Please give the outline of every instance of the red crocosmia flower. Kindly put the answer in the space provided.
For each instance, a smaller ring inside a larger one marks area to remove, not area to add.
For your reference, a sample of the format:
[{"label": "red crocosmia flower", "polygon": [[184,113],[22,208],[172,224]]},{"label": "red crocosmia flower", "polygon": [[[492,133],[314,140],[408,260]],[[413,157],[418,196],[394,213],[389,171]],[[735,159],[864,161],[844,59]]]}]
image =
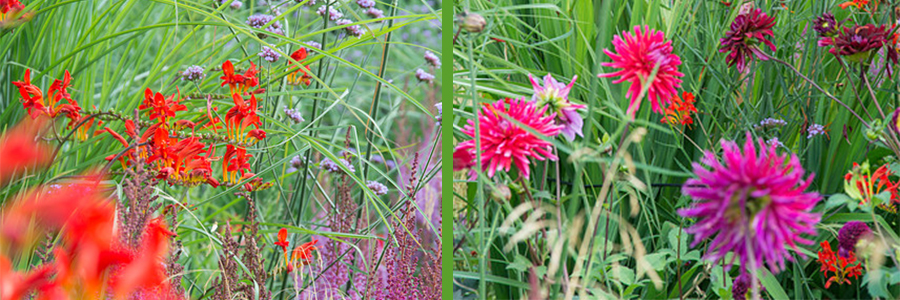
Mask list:
[{"label": "red crocosmia flower", "polygon": [[239,179],[237,175],[238,171],[243,176],[246,170],[250,170],[249,158],[253,156],[246,153],[246,149],[241,147],[236,147],[232,145],[226,145],[226,151],[223,162],[223,174],[226,182],[237,183]]},{"label": "red crocosmia flower", "polygon": [[850,278],[858,279],[862,274],[862,264],[856,261],[855,253],[850,251],[846,257],[835,255],[828,241],[824,241],[820,243],[822,250],[818,252],[818,261],[821,265],[821,271],[825,277],[828,277],[830,272],[834,274],[828,280],[825,285],[826,289],[830,287],[832,283],[837,283],[838,285],[851,284]]},{"label": "red crocosmia flower", "polygon": [[181,99],[180,96],[180,91],[168,97],[166,97],[162,94],[158,92],[154,94],[148,87],[145,91],[145,97],[143,102],[139,107],[141,110],[150,108],[151,109],[148,113],[149,118],[156,119],[160,122],[166,122],[170,117],[174,117],[177,111],[186,111],[187,109],[185,105],[180,104]]},{"label": "red crocosmia flower", "polygon": [[245,137],[249,137],[243,133],[249,125],[253,125],[259,130],[260,120],[257,114],[257,100],[254,95],[251,94],[249,101],[245,101],[240,95],[234,94],[233,97],[235,106],[230,109],[226,114],[226,129],[228,137],[240,143],[245,142]]},{"label": "red crocosmia flower", "polygon": [[21,176],[26,169],[47,166],[51,161],[51,155],[49,147],[40,140],[39,134],[45,127],[46,121],[45,117],[33,120],[26,118],[15,127],[0,136],[0,183],[5,183],[12,175],[17,175]]},{"label": "red crocosmia flower", "polygon": [[278,241],[274,243],[275,245],[280,246],[285,254],[286,256],[287,250],[288,245],[289,247],[289,243],[287,240],[287,229],[285,228],[281,228],[283,229],[280,229],[277,236],[278,236]]},{"label": "red crocosmia flower", "polygon": [[870,174],[867,163],[864,168],[854,162],[852,170],[845,175],[845,190],[851,197],[860,201],[860,206],[872,200],[877,195],[886,192],[890,193],[890,203],[881,203],[877,206],[888,211],[896,211],[894,205],[900,203],[900,181],[893,182],[890,178],[893,174],[889,169],[887,164],[881,166]]},{"label": "red crocosmia flower", "polygon": [[41,89],[31,83],[30,76],[30,69],[26,69],[23,81],[14,81],[11,83],[18,88],[23,100],[23,105],[31,117],[35,118],[42,113],[49,115],[50,113],[48,108],[44,105],[43,96]]},{"label": "red crocosmia flower", "polygon": [[693,124],[693,120],[691,115],[697,113],[697,109],[694,105],[695,101],[694,95],[689,92],[683,92],[681,99],[677,96],[672,98],[672,103],[665,110],[665,115],[661,120],[661,122],[673,125],[678,124],[683,126]]},{"label": "red crocosmia flower", "polygon": [[[81,109],[76,101],[73,100],[67,91],[71,78],[68,71],[65,71],[64,80],[56,80],[47,91],[46,97],[39,87],[32,84],[30,78],[30,68],[25,73],[23,82],[15,81],[13,83],[19,90],[23,103],[23,107],[26,108],[30,116],[34,118],[43,113],[52,118],[62,113],[74,121],[80,118],[80,113]],[[64,98],[68,103],[57,106]],[[70,126],[73,125],[70,121]]]},{"label": "red crocosmia flower", "polygon": [[291,262],[288,267],[288,272],[292,272],[294,264],[295,265],[305,266],[311,264],[313,259],[312,252],[316,247],[317,240],[314,239],[309,242],[303,244],[295,248],[292,253]]},{"label": "red crocosmia flower", "polygon": [[[287,75],[288,81],[293,84],[300,84],[302,83],[308,86],[311,84],[311,77],[308,72],[310,71],[309,66],[304,65],[300,64],[302,65],[295,71]],[[298,62],[307,58],[308,54],[306,48],[302,47],[292,53],[290,57],[294,60]],[[289,66],[293,64],[293,62],[289,60]],[[297,75],[298,73],[302,73],[298,79]]]},{"label": "red crocosmia flower", "polygon": [[248,132],[247,137],[250,138],[250,137],[254,138],[253,142],[255,142],[264,139],[266,136],[266,132],[263,130],[259,129],[255,129]]},{"label": "red crocosmia flower", "polygon": [[[24,9],[24,5],[23,5],[17,0],[0,0],[0,21],[3,21],[7,19],[11,16]],[[1,297],[0,299],[7,299]]]},{"label": "red crocosmia flower", "polygon": [[869,0],[851,0],[853,1],[848,1],[841,4],[838,6],[842,9],[845,9],[851,6],[853,6],[857,8],[858,9],[865,10],[865,6],[869,4]]},{"label": "red crocosmia flower", "polygon": [[250,87],[254,87],[258,85],[258,79],[256,75],[258,72],[254,63],[250,61],[251,67],[243,74],[236,74],[233,65],[230,61],[225,61],[222,66],[224,76],[220,77],[223,81],[221,86],[228,84],[230,89],[230,93],[239,95],[245,93]]},{"label": "red crocosmia flower", "polygon": [[37,290],[47,290],[53,286],[51,279],[53,268],[49,265],[44,265],[26,274],[14,271],[10,262],[6,257],[0,255],[0,299],[6,300],[9,299],[25,299],[29,292]]}]

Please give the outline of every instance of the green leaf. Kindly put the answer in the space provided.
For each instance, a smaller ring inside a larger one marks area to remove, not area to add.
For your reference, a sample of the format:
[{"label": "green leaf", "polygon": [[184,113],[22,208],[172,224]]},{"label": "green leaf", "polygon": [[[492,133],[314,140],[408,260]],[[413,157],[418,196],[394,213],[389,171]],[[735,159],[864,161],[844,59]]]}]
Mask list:
[{"label": "green leaf", "polygon": [[515,270],[519,272],[524,272],[530,268],[533,265],[530,260],[529,260],[525,257],[521,255],[517,254],[516,256],[515,254],[514,260],[512,263],[508,264],[507,269],[510,270]]}]

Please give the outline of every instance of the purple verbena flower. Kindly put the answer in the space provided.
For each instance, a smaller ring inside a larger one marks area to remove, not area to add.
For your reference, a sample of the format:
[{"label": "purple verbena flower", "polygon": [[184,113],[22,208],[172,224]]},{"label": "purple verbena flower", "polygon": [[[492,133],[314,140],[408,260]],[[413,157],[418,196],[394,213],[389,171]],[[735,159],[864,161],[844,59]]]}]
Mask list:
[{"label": "purple verbena flower", "polygon": [[298,156],[294,156],[290,161],[290,166],[286,170],[287,173],[292,173],[297,171],[302,167],[304,162],[303,161],[300,157],[299,154]]},{"label": "purple verbena flower", "polygon": [[385,185],[375,181],[367,181],[367,182],[366,186],[376,195],[383,195],[387,194],[389,190],[388,189]]},{"label": "purple verbena flower", "polygon": [[290,119],[295,123],[300,123],[305,121],[299,111],[296,111],[292,109],[285,107],[284,112],[288,117]]},{"label": "purple verbena flower", "polygon": [[810,139],[818,135],[825,133],[825,129],[823,125],[817,124],[813,124],[808,127],[807,132],[807,138]]},{"label": "purple verbena flower", "polygon": [[312,49],[321,49],[321,47],[322,47],[320,43],[315,41],[308,41],[306,42],[305,42],[308,47],[309,45],[309,49],[308,50],[312,51]]},{"label": "purple verbena flower", "polygon": [[[356,37],[360,37],[366,33],[365,29],[358,25],[349,25],[351,26],[344,27],[344,29],[348,34]],[[340,26],[348,25],[354,23],[350,20],[346,19],[340,19],[335,22],[335,25]]]},{"label": "purple verbena flower", "polygon": [[838,235],[839,249],[839,255],[845,258],[849,256],[849,252],[855,250],[857,244],[860,239],[872,234],[872,231],[866,223],[858,221],[849,221],[839,231]]},{"label": "purple verbena flower", "polygon": [[185,80],[192,81],[202,80],[206,76],[202,67],[195,65],[191,65],[193,66],[188,67],[182,74],[181,80]]},{"label": "purple verbena flower", "polygon": [[739,256],[742,274],[750,268],[758,269],[765,265],[775,274],[785,268],[785,259],[793,260],[786,248],[791,247],[802,257],[802,252],[797,251],[797,244],[812,244],[810,240],[802,238],[801,234],[816,234],[815,226],[822,217],[810,211],[822,198],[817,192],[803,192],[812,183],[813,175],[804,178],[805,171],[796,155],[777,154],[774,147],[765,145],[761,138],[756,144],[748,131],[742,151],[735,142],[722,140],[722,161],[711,151],[706,151],[700,163],[694,163],[693,167],[696,178],[687,179],[682,189],[684,194],[694,199],[691,206],[677,211],[682,217],[698,219],[694,225],[685,230],[694,236],[692,247],[709,240],[709,247],[705,258],[711,261],[722,259],[729,251],[735,254],[728,266]]},{"label": "purple verbena flower", "polygon": [[415,77],[421,82],[426,82],[430,83],[434,78],[435,80],[435,76],[421,69],[417,69],[415,73]]},{"label": "purple verbena flower", "polygon": [[343,17],[343,13],[339,10],[331,6],[321,5],[317,10],[317,15],[322,16],[324,15],[326,11],[326,6],[328,10],[328,16],[331,21],[337,21],[337,20],[342,18]]},{"label": "purple verbena flower", "polygon": [[[373,7],[365,10],[365,14],[374,19],[380,19],[385,17],[384,12],[381,10]],[[380,20],[376,21],[379,22],[383,22]]]},{"label": "purple verbena flower", "polygon": [[436,68],[440,68],[441,64],[440,58],[433,53],[433,52],[426,50],[424,54],[424,59],[430,64]]},{"label": "purple verbena flower", "polygon": [[375,6],[376,4],[377,3],[373,0],[356,0],[356,3],[362,8],[370,8]]},{"label": "purple verbena flower", "polygon": [[[334,173],[341,173],[344,171],[335,162],[328,158],[325,158],[320,162],[319,169]],[[355,169],[353,165],[348,161],[346,159],[340,158],[338,161],[348,169],[350,173],[355,173]]]},{"label": "purple verbena flower", "polygon": [[[273,22],[270,26],[264,28],[265,25],[271,22],[275,19],[275,16],[263,14],[259,14],[248,17],[246,24],[251,27],[258,29],[262,29],[276,35],[283,35],[283,31],[282,26],[279,21]],[[267,35],[260,33],[259,34],[262,38],[266,37]]]},{"label": "purple verbena flower", "polygon": [[281,55],[276,51],[272,49],[267,46],[263,46],[259,54],[257,54],[265,60],[271,62],[277,62]]},{"label": "purple verbena flower", "polygon": [[537,102],[538,107],[548,107],[546,114],[556,114],[555,122],[563,127],[560,133],[568,140],[573,141],[576,136],[582,136],[583,118],[576,110],[587,107],[585,105],[575,104],[569,101],[568,96],[577,78],[577,75],[573,77],[571,82],[567,85],[557,81],[549,74],[545,75],[543,86],[529,73],[529,78],[533,86],[534,94],[531,100]]},{"label": "purple verbena flower", "polygon": [[785,120],[774,118],[767,118],[763,120],[755,127],[758,129],[771,129],[771,128],[783,126],[787,124]]}]

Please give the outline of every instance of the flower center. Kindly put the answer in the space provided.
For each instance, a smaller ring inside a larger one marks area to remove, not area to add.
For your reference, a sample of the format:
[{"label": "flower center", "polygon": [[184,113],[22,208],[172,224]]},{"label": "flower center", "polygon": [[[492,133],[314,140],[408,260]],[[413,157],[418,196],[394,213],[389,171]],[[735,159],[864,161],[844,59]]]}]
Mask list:
[{"label": "flower center", "polygon": [[[760,197],[752,197],[748,196],[754,191],[754,188],[747,188],[733,196],[729,202],[729,207],[725,213],[728,220],[733,222],[752,219],[758,213],[767,207],[772,201],[771,197],[767,195]],[[740,201],[742,198],[746,198],[744,207],[742,207]]]}]

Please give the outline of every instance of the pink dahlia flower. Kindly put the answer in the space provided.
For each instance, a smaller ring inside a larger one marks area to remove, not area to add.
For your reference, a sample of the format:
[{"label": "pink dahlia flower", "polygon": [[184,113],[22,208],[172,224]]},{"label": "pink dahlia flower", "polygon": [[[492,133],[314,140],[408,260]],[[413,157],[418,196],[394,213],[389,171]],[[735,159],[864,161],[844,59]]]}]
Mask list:
[{"label": "pink dahlia flower", "polygon": [[723,155],[721,163],[713,152],[706,151],[700,163],[692,164],[697,178],[688,179],[683,187],[683,192],[694,199],[692,206],[678,211],[682,217],[697,218],[697,223],[685,230],[694,236],[693,246],[711,238],[706,258],[713,261],[723,258],[729,251],[740,257],[742,273],[750,266],[758,269],[766,264],[774,274],[783,269],[785,258],[791,260],[786,248],[790,245],[796,252],[798,244],[812,244],[810,240],[800,237],[802,233],[816,235],[815,225],[820,219],[820,215],[809,212],[822,197],[816,192],[803,192],[813,180],[812,174],[804,179],[804,171],[796,155],[777,155],[773,146],[767,145],[760,138],[756,145],[748,132],[743,152],[735,142],[722,140]]},{"label": "pink dahlia flower", "polygon": [[[540,160],[549,159],[554,161],[558,158],[552,154],[552,143],[546,141],[526,130],[510,120],[515,121],[542,135],[552,137],[559,134],[562,126],[554,124],[555,113],[545,116],[548,107],[538,109],[536,103],[521,98],[501,100],[489,105],[485,105],[478,115],[480,123],[482,169],[487,172],[489,177],[493,177],[497,170],[509,171],[512,164],[528,179],[530,173],[529,158]],[[455,149],[454,158],[463,156],[475,158],[471,151],[475,151],[475,139],[462,142]],[[469,120],[469,124],[463,127],[463,133],[473,138],[475,137],[474,120]],[[463,166],[468,164],[460,162]]]},{"label": "pink dahlia flower", "polygon": [[[603,51],[611,58],[612,62],[600,64],[604,66],[622,69],[616,72],[599,74],[598,77],[621,77],[612,83],[628,82],[632,84],[625,95],[632,99],[627,111],[632,118],[643,100],[638,98],[646,82],[649,86],[647,93],[654,112],[663,113],[663,107],[667,105],[680,87],[682,74],[677,70],[682,61],[677,55],[672,54],[673,48],[670,41],[665,40],[664,35],[661,31],[655,31],[646,26],[642,32],[639,26],[634,26],[634,33],[624,32],[620,35],[615,36],[612,43],[618,53],[613,53],[607,49]],[[656,75],[651,81],[650,76],[656,66],[659,67]]]},{"label": "pink dahlia flower", "polygon": [[772,52],[776,51],[776,46],[765,36],[772,37],[774,32],[771,30],[775,24],[775,18],[766,14],[760,9],[756,9],[746,14],[738,15],[731,25],[730,30],[726,32],[726,37],[720,40],[721,44],[719,52],[724,53],[728,52],[726,62],[731,66],[737,65],[738,72],[744,72],[748,64],[753,60],[754,56],[762,60],[768,60],[768,56],[760,50],[759,44],[765,44]]},{"label": "pink dahlia flower", "polygon": [[583,137],[582,129],[583,127],[583,118],[576,110],[587,107],[586,105],[574,104],[568,100],[568,95],[572,88],[577,77],[573,77],[571,82],[567,85],[557,81],[548,73],[544,78],[544,82],[543,86],[529,73],[529,78],[533,86],[534,91],[533,100],[537,103],[538,107],[548,107],[547,113],[555,113],[557,124],[562,126],[561,133],[568,141],[573,141],[576,135]]}]

